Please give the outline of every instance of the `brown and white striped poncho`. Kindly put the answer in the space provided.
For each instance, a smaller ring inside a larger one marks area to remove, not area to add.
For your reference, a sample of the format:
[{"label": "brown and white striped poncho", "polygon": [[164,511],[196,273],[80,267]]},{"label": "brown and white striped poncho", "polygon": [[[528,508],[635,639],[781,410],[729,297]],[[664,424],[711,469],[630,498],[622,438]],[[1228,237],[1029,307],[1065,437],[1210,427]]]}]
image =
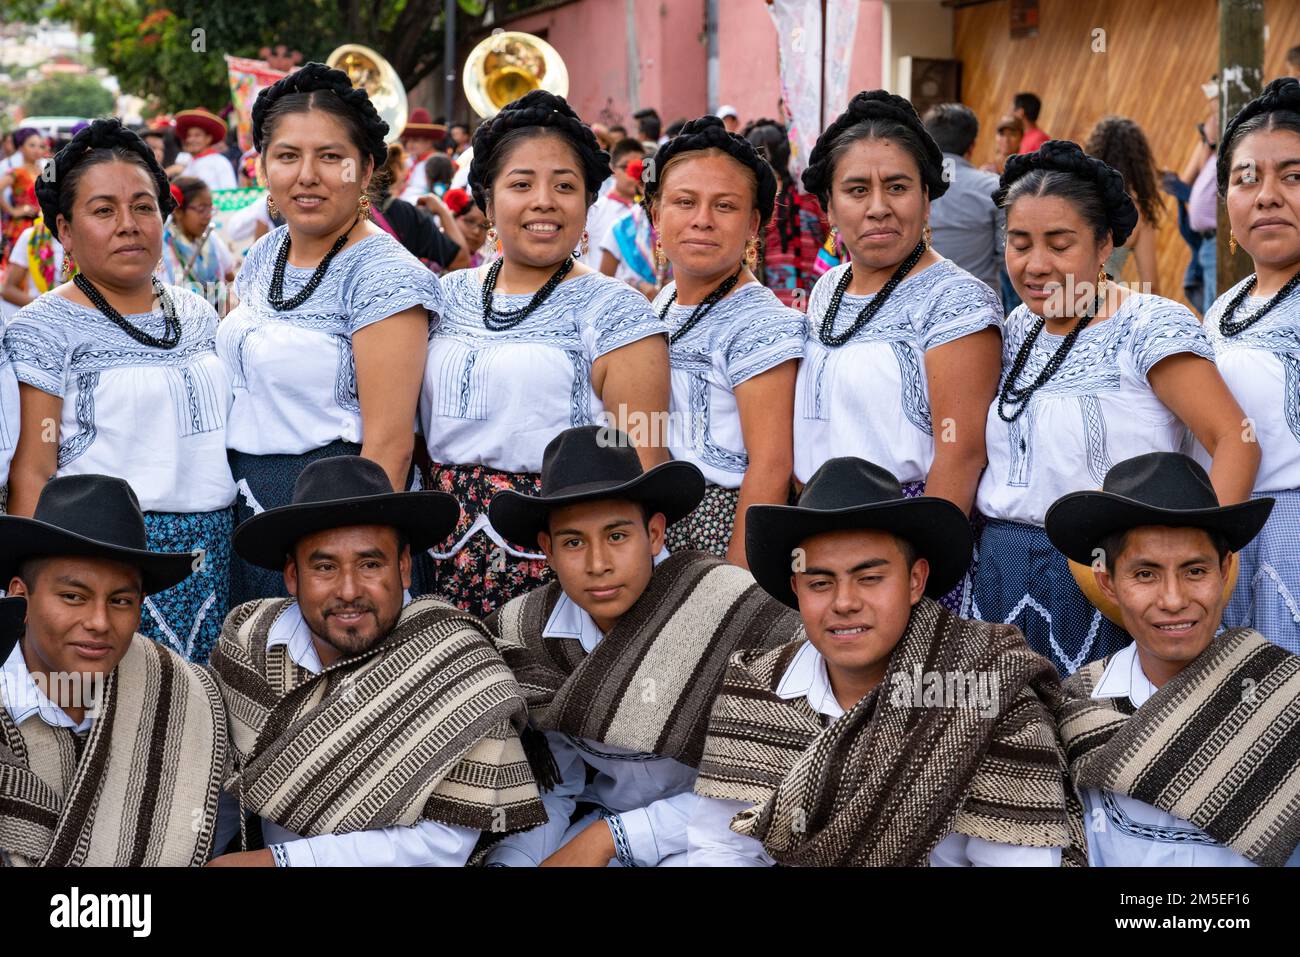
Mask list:
[{"label": "brown and white striped poncho", "polygon": [[1076,786],[1121,793],[1185,820],[1258,865],[1282,866],[1300,843],[1300,658],[1271,643],[1255,630],[1241,628],[1223,632],[1179,674],[1136,710],[1127,698],[1091,698],[1109,660],[1095,661],[1074,674],[1064,685],[1066,699],[1058,718]]},{"label": "brown and white striped poncho", "polygon": [[517,731],[527,722],[520,689],[478,620],[434,598],[420,598],[405,606],[392,632],[368,651],[341,659],[315,675],[293,663],[284,644],[266,649],[273,622],[296,602],[289,598],[248,602],[230,611],[211,661],[228,708],[235,773],[225,786],[240,797],[241,806],[303,837],[347,833],[430,820],[501,834],[532,827],[548,819]]},{"label": "brown and white striped poncho", "polygon": [[[732,830],[759,840],[773,860],[788,866],[926,866],[932,849],[948,834],[956,832],[994,842],[1031,847],[1062,847],[1062,865],[1082,865],[1086,858],[1081,808],[1070,784],[1051,708],[1060,701],[1060,687],[1053,665],[1029,649],[1017,628],[957,618],[930,599],[921,599],[892,655],[883,682],[828,728],[803,697],[784,701],[775,691],[804,638],[769,652],[744,652],[734,655],[711,718],[695,793],[754,805],[732,819]],[[998,687],[998,714],[989,717],[974,707],[916,706],[910,697],[891,694],[918,665],[922,673],[991,675]]]},{"label": "brown and white striped poncho", "polygon": [[769,648],[790,641],[803,627],[796,613],[766,594],[747,571],[701,551],[681,551],[656,566],[648,588],[589,655],[577,639],[542,638],[542,631],[562,592],[556,581],[510,601],[487,619],[502,655],[520,682],[534,726],[699,766],[708,715],[731,652],[746,648]]},{"label": "brown and white striped poncho", "polygon": [[106,679],[98,713],[82,743],[70,729],[51,727],[35,716],[16,726],[5,708],[0,707],[0,850],[8,864],[20,866],[199,866],[207,861],[214,835],[221,778],[227,759],[226,717],[218,690],[209,672],[137,633],[121,661]]}]

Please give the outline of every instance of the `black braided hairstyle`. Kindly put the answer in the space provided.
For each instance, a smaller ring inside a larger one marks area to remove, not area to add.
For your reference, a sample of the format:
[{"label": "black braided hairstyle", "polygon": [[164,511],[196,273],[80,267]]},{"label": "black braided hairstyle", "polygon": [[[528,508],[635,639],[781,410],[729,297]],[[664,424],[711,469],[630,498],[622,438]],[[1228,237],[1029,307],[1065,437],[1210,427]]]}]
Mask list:
[{"label": "black braided hairstyle", "polygon": [[917,163],[929,200],[937,199],[947,191],[948,184],[943,175],[943,154],[910,102],[902,97],[879,90],[856,93],[847,108],[818,137],[802,177],[804,189],[817,197],[824,208],[828,208],[834,170],[840,155],[851,143],[861,139],[888,139],[907,149]]},{"label": "black braided hairstyle", "polygon": [[789,167],[791,152],[787,129],[779,121],[768,118],[759,118],[748,124],[742,134],[771,166],[777,175],[780,183],[775,212],[777,231],[783,253],[789,250],[790,244],[801,235],[802,230],[794,194],[795,184]]},{"label": "black braided hairstyle", "polygon": [[154,180],[161,217],[165,220],[175,207],[167,175],[157,161],[151,148],[135,132],[124,126],[117,117],[96,119],[81,130],[51,159],[52,175],[47,175],[48,169],[36,178],[35,190],[45,223],[51,234],[58,238],[57,217],[61,215],[71,223],[77,184],[84,171],[101,163],[115,160],[136,163],[148,171]]},{"label": "black braided hairstyle", "polygon": [[721,119],[713,115],[707,115],[686,123],[679,134],[660,147],[653,157],[653,166],[648,160],[642,175],[642,203],[648,213],[656,201],[665,172],[672,161],[683,154],[710,149],[719,149],[755,175],[755,207],[760,215],[760,229],[766,226],[772,215],[777,188],[777,177],[771,166],[745,137],[727,131]]},{"label": "black braided hairstyle", "polygon": [[476,204],[485,212],[492,182],[511,144],[524,136],[551,133],[562,136],[573,148],[581,164],[588,206],[593,202],[603,181],[612,174],[609,154],[601,148],[593,132],[563,98],[543,90],[534,90],[510,103],[494,116],[479,125],[472,139],[473,157],[469,172],[469,184]]},{"label": "black braided hairstyle", "polygon": [[1248,103],[1229,120],[1220,141],[1216,165],[1218,193],[1224,197],[1227,191],[1233,154],[1242,139],[1250,133],[1265,129],[1286,129],[1300,134],[1300,81],[1293,77],[1283,77],[1271,81],[1261,95]]},{"label": "black braided hairstyle", "polygon": [[339,116],[350,129],[354,143],[363,155],[372,159],[373,171],[379,171],[386,162],[388,125],[379,115],[365,90],[353,87],[347,73],[318,62],[311,62],[261,91],[253,106],[251,115],[254,147],[261,154],[278,117],[287,113],[321,109]]},{"label": "black braided hairstyle", "polygon": [[1008,209],[1021,195],[1057,196],[1071,202],[1094,231],[1095,238],[1100,241],[1109,233],[1115,247],[1122,246],[1138,224],[1139,212],[1127,188],[1122,174],[1101,160],[1087,155],[1077,143],[1063,140],[1048,140],[1034,153],[1014,155],[1008,158],[998,189],[993,195],[994,203]]}]

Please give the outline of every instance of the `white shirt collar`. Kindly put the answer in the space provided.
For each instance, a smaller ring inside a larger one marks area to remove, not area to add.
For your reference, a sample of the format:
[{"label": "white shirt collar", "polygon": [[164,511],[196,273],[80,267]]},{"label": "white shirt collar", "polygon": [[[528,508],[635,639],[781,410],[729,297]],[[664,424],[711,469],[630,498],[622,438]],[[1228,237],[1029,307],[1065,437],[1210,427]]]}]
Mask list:
[{"label": "white shirt collar", "polygon": [[[562,592],[542,631],[542,636],[546,638],[566,638],[579,640],[584,652],[590,654],[600,642],[604,636],[592,617],[566,594]],[[669,557],[669,552],[665,545],[654,557],[653,563],[655,568]]]},{"label": "white shirt collar", "polygon": [[88,707],[82,721],[77,723],[42,692],[30,674],[23,655],[20,642],[15,645],[0,671],[0,695],[12,720],[19,725],[34,715],[39,715],[40,719],[52,727],[69,729],[77,733],[88,731],[93,724],[93,715]]},{"label": "white shirt collar", "polygon": [[1142,669],[1136,643],[1132,643],[1112,657],[1091,695],[1095,699],[1127,697],[1135,707],[1141,707],[1157,690],[1147,677]]},{"label": "white shirt collar", "polygon": [[804,696],[810,707],[818,713],[836,720],[845,713],[833,693],[824,660],[811,641],[806,640],[792,659],[776,689],[778,697],[789,700]]},{"label": "white shirt collar", "polygon": [[[286,645],[289,656],[298,666],[314,674],[320,674],[324,668],[313,640],[313,635],[301,612],[300,607],[296,601],[285,609],[272,625],[267,638],[267,650],[279,645]],[[403,592],[403,608],[412,600],[408,591]]]}]

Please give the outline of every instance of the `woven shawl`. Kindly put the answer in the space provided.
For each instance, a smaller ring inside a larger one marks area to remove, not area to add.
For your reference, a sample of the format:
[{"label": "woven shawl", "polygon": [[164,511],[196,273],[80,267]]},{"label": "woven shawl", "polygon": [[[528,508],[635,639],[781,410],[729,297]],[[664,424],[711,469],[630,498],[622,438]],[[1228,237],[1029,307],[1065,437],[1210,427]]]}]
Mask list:
[{"label": "woven shawl", "polygon": [[1300,842],[1300,658],[1275,645],[1255,631],[1242,628],[1223,632],[1188,666],[1135,710],[1127,698],[1092,699],[1091,695],[1110,659],[1091,663],[1067,680],[1059,724],[1076,786],[1122,793],[1192,823],[1219,842],[1261,866],[1282,866]]},{"label": "woven shawl", "polygon": [[434,598],[410,601],[390,634],[366,652],[340,659],[317,675],[294,664],[285,645],[266,646],[273,622],[296,602],[289,598],[248,602],[231,611],[211,660],[229,711],[235,774],[225,783],[244,807],[298,835],[342,834],[428,820],[499,833],[530,828],[548,819],[517,731],[526,723],[525,704],[515,681],[478,620]]},{"label": "woven shawl", "polygon": [[[747,652],[734,655],[713,712],[696,790],[701,795],[753,804],[732,820],[732,830],[759,840],[773,860],[789,866],[926,866],[932,849],[952,831],[998,843],[1035,847],[1063,847],[1062,864],[1082,865],[1086,859],[1081,808],[1067,780],[1065,761],[1051,709],[1061,696],[1053,665],[1029,649],[1017,628],[957,618],[930,599],[921,599],[889,660],[884,681],[829,727],[803,697],[784,701],[775,692],[802,640],[768,652]],[[922,673],[988,674],[998,689],[998,714],[987,718],[978,707],[915,706],[914,698],[893,693],[896,687],[910,687],[917,665]]]},{"label": "woven shawl", "polygon": [[521,684],[532,719],[537,728],[562,732],[627,749],[671,758],[692,767],[698,766],[710,709],[731,652],[746,648],[771,648],[791,640],[802,627],[797,614],[762,591],[748,572],[701,551],[679,551],[657,566],[646,590],[589,655],[577,639],[542,638],[542,631],[562,592],[556,581],[510,601],[488,619],[502,654]]},{"label": "woven shawl", "polygon": [[106,679],[99,712],[81,744],[70,729],[50,727],[36,715],[16,726],[5,708],[0,707],[0,847],[15,866],[196,866],[207,862],[214,834],[221,777],[227,761],[226,719],[218,689],[209,672],[137,633],[123,658]]}]

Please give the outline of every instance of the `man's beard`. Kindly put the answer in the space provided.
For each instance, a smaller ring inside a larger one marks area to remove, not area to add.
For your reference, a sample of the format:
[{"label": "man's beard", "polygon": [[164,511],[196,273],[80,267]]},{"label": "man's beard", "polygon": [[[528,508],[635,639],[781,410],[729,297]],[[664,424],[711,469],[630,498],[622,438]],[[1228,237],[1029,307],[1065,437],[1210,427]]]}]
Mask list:
[{"label": "man's beard", "polygon": [[[379,643],[391,633],[401,613],[400,607],[388,620],[380,619],[374,603],[367,603],[354,605],[335,605],[323,610],[319,621],[309,624],[318,637],[330,644],[345,658],[363,653]],[[328,619],[339,613],[355,611],[376,616],[377,624],[373,633],[364,633],[365,619],[354,625],[339,627],[330,630]]]}]

